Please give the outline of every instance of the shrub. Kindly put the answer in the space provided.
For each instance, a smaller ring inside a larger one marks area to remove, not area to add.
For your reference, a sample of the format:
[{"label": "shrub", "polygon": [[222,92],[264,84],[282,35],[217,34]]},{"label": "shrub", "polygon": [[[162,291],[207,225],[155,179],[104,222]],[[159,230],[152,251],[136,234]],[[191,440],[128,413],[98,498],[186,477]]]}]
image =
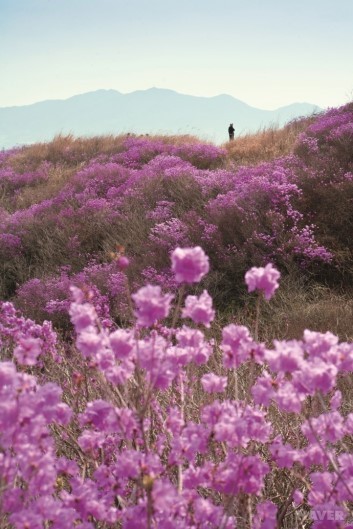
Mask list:
[{"label": "shrub", "polygon": [[[71,265],[71,275],[80,273],[92,260],[104,266],[117,244],[125,246],[132,259],[129,274],[135,289],[142,285],[142,276],[171,288],[174,280],[168,268],[169,252],[175,245],[204,247],[212,260],[212,270],[207,285],[219,308],[225,309],[244,296],[241,278],[251,265],[264,266],[270,259],[285,273],[304,276],[308,283],[313,280],[339,288],[347,288],[352,282],[352,251],[351,247],[353,170],[350,152],[352,107],[349,105],[312,118],[293,123],[272,135],[273,154],[279,141],[286,143],[285,155],[251,166],[233,164],[231,146],[222,149],[189,137],[137,136],[91,139],[57,138],[51,144],[28,147],[2,155],[0,169],[6,189],[6,201],[0,215],[0,252],[3,257],[0,290],[6,299],[16,298],[16,287],[20,298],[23,284],[36,278],[45,283],[59,275],[61,267]],[[17,187],[26,173],[43,176],[41,184],[25,180]],[[76,153],[70,163],[68,151]],[[38,299],[38,312],[44,308]]]},{"label": "shrub", "polygon": [[[19,316],[9,303],[2,305],[1,344],[7,358],[12,352],[13,358],[0,363],[0,471],[1,479],[0,498],[2,522],[16,528],[49,526],[62,529],[76,527],[169,528],[173,527],[218,529],[238,527],[260,529],[291,526],[348,528],[352,514],[350,506],[353,498],[351,440],[353,414],[349,388],[350,373],[353,369],[353,343],[341,343],[334,334],[305,331],[301,340],[284,341],[276,340],[270,348],[257,341],[247,327],[233,323],[224,326],[219,341],[211,340],[200,324],[210,325],[214,316],[211,300],[206,291],[198,299],[182,294],[187,284],[202,279],[208,270],[208,258],[200,248],[177,248],[172,254],[172,268],[180,287],[176,304],[172,308],[172,295],[164,293],[158,285],[146,285],[133,294],[135,321],[132,327],[107,329],[91,302],[92,293],[73,287],[70,314],[76,333],[77,352],[63,350],[53,360],[53,349],[44,347],[44,338],[55,342],[47,323],[41,327]],[[257,291],[257,308],[268,302],[278,288],[279,272],[269,264],[263,268],[253,267],[245,276],[249,291]]]}]

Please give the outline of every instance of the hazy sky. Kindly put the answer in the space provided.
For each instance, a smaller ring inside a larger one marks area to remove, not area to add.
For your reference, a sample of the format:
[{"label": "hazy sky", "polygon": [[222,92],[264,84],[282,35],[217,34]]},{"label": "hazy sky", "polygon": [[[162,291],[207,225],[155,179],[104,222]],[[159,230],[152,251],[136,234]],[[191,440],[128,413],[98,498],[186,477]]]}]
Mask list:
[{"label": "hazy sky", "polygon": [[325,107],[342,105],[353,98],[353,0],[0,0],[0,106],[22,105],[46,99],[62,99],[76,94],[103,88],[112,88],[124,93],[155,86],[193,95],[208,96],[226,93],[259,108],[273,109],[289,103],[305,101]]}]

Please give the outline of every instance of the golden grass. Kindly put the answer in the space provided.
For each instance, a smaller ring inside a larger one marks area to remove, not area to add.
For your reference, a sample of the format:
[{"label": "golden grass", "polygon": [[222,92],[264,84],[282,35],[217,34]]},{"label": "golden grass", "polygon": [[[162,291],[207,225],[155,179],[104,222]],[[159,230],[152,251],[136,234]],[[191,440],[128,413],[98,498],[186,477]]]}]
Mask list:
[{"label": "golden grass", "polygon": [[39,184],[39,185],[28,187],[23,187],[20,192],[16,197],[14,208],[14,210],[27,208],[34,204],[38,203],[56,196],[73,175],[75,173],[75,169],[71,168],[67,168],[60,166],[50,168],[48,175],[48,180]]},{"label": "golden grass", "polygon": [[298,119],[291,122],[282,128],[274,126],[260,130],[256,133],[250,133],[237,137],[235,140],[222,145],[227,150],[229,162],[238,165],[246,165],[269,161],[291,153],[297,140],[298,135],[306,129],[310,123],[314,121],[315,116]]},{"label": "golden grass", "polygon": [[11,165],[16,171],[36,169],[42,162],[47,161],[56,164],[58,163],[63,164],[74,165],[100,154],[111,154],[119,152],[123,149],[123,143],[127,135],[112,136],[114,135],[92,137],[88,138],[78,137],[77,138],[72,135],[57,135],[51,142],[43,143],[37,143],[24,148],[18,153],[11,158]]},{"label": "golden grass", "polygon": [[[293,273],[282,279],[279,289],[270,303],[262,302],[259,329],[259,339],[269,344],[275,339],[300,339],[305,328],[322,332],[330,331],[339,336],[341,340],[352,340],[353,298],[350,292],[339,292],[314,283],[309,284]],[[48,180],[40,185],[23,189],[17,198],[16,207],[24,208],[56,195],[81,164],[97,154],[112,154],[120,151],[126,136],[108,136],[85,139],[68,136],[58,136],[51,143],[28,146],[12,158],[12,165],[19,171],[38,167],[45,159],[55,164],[50,170]],[[92,218],[90,223],[78,225],[86,251],[100,252],[101,258],[114,250],[116,242],[126,244],[129,255],[137,257],[136,261],[147,263],[148,255],[144,255],[145,243],[150,227],[141,214],[139,199],[134,197],[127,206],[128,223],[110,223],[102,218]],[[51,275],[58,265],[66,263],[68,258],[73,265],[75,256],[69,256],[65,249],[71,226],[55,227],[49,223],[42,226],[34,225],[27,244],[29,248],[36,247],[36,251],[27,262],[11,262],[12,269],[3,270],[11,281],[22,281],[33,275]],[[290,123],[282,129],[272,128],[238,138],[233,142],[225,145],[229,165],[243,165],[264,162],[292,152],[298,134],[306,128],[312,118]],[[46,359],[44,366],[45,377],[65,386],[65,398],[76,411],[85,408],[87,401],[99,398],[110,400],[116,405],[121,406],[110,385],[97,378],[98,384],[90,384],[82,358],[73,348],[64,352],[61,364]],[[143,200],[152,205],[158,198],[167,198],[176,202],[176,214],[181,216],[191,203],[196,207],[202,207],[202,202],[198,190],[187,177],[181,180],[167,182],[160,180],[145,183],[143,187]],[[228,308],[219,314],[210,334],[219,340],[222,327],[230,322],[247,325],[253,331],[255,318],[255,295],[246,294],[242,300],[236,300],[235,309]],[[274,471],[266,486],[267,495],[281,505],[288,495],[286,471]],[[271,410],[276,431],[281,432],[284,438],[295,440],[299,429],[301,417],[296,424],[290,416],[286,418],[277,410]],[[191,399],[186,401],[185,412],[188,419],[197,420],[199,407],[207,403],[207,399],[197,383]],[[57,431],[58,451],[73,459],[78,431],[71,425],[71,444]],[[238,371],[237,388],[240,397],[246,399],[252,372],[245,366]],[[189,136],[152,136],[153,139],[175,144],[198,142],[197,138]],[[219,350],[208,364],[218,373],[224,375]],[[285,528],[305,526],[293,515],[280,526]],[[223,278],[215,272],[212,276],[215,291],[224,288]],[[82,391],[76,392],[73,372],[82,374]],[[138,396],[135,387],[126,389],[126,395],[134,403]],[[227,397],[234,398],[234,380],[229,385]],[[352,408],[351,396],[345,403],[349,412]],[[193,368],[196,376],[206,368]],[[77,269],[84,265],[77,256]],[[162,265],[166,256],[161,253],[160,258]],[[239,527],[245,527],[245,523],[239,520]],[[167,407],[170,401],[166,400],[163,404]],[[243,511],[240,504],[238,511]]]},{"label": "golden grass", "polygon": [[[259,326],[259,340],[271,344],[274,339],[284,340],[301,339],[305,329],[324,333],[329,331],[338,336],[341,341],[353,341],[353,292],[344,291],[340,292],[318,284],[305,285],[301,280],[289,276],[281,280],[280,286],[272,300],[268,302],[262,301]],[[236,310],[232,317],[234,321],[254,329],[255,315],[255,296],[249,296],[244,306]],[[228,319],[230,315],[225,315]]]},{"label": "golden grass", "polygon": [[118,153],[122,151],[124,142],[128,137],[147,137],[152,140],[160,141],[164,143],[178,145],[189,143],[199,143],[200,139],[194,136],[188,135],[137,135],[133,134],[109,135],[89,137],[76,137],[71,134],[67,135],[63,135],[59,134],[50,142],[37,143],[23,148],[11,157],[11,165],[16,171],[33,170],[37,168],[42,162],[46,161],[63,164],[74,165],[82,161],[86,162],[91,158],[98,155],[110,155]]}]

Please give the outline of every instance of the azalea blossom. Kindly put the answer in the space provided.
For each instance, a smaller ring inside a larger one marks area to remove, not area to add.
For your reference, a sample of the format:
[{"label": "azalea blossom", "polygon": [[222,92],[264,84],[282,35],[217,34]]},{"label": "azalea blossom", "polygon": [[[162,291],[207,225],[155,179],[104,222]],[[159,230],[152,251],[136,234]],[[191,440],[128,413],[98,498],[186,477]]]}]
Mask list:
[{"label": "azalea blossom", "polygon": [[38,338],[34,338],[29,337],[25,338],[20,338],[18,346],[14,350],[14,356],[19,363],[25,365],[32,366],[36,364],[38,357],[41,353],[41,340]]},{"label": "azalea blossom", "polygon": [[205,289],[199,297],[190,295],[186,297],[185,303],[185,307],[182,311],[182,317],[185,318],[189,317],[196,323],[200,323],[205,325],[206,327],[210,327],[210,324],[213,320],[215,316],[215,312],[212,307],[212,299]]},{"label": "azalea blossom", "polygon": [[266,300],[271,299],[279,285],[278,281],[280,277],[280,272],[271,264],[267,264],[266,267],[252,267],[245,275],[245,281],[248,287],[248,291],[251,292],[255,290],[259,290],[263,291]]},{"label": "azalea blossom", "polygon": [[172,269],[175,274],[176,281],[179,283],[197,283],[209,272],[209,259],[201,247],[198,246],[193,248],[177,248],[173,251],[171,256],[172,264]]},{"label": "azalea blossom", "polygon": [[132,297],[136,306],[135,316],[136,315],[138,324],[144,327],[149,327],[159,320],[167,317],[169,313],[171,302],[174,296],[170,294],[162,294],[161,287],[157,286],[148,285],[138,290],[138,292],[132,295]]},{"label": "azalea blossom", "polygon": [[226,389],[227,383],[227,377],[218,376],[213,373],[209,373],[202,376],[201,381],[204,391],[209,392],[207,393],[222,392]]}]

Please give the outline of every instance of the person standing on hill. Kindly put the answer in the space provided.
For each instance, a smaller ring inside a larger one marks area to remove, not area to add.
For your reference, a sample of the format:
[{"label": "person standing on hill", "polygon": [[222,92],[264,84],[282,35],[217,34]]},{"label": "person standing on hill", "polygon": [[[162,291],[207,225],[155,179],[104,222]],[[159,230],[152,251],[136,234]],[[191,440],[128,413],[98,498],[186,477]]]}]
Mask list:
[{"label": "person standing on hill", "polygon": [[229,139],[230,141],[234,140],[234,134],[235,130],[233,126],[233,123],[231,123],[228,128]]}]

